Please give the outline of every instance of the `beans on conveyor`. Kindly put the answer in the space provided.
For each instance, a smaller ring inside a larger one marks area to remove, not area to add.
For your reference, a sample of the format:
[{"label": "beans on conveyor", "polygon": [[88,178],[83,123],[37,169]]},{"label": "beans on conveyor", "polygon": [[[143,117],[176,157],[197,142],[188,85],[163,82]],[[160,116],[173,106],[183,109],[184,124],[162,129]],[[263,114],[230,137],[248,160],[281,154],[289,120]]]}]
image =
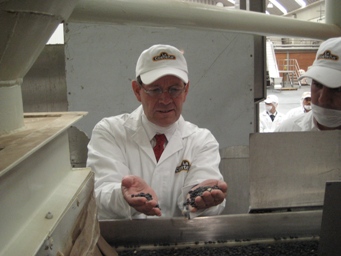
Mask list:
[{"label": "beans on conveyor", "polygon": [[120,251],[119,256],[129,256],[133,255],[140,256],[187,256],[194,256],[198,255],[203,256],[269,256],[318,256],[318,240],[306,240],[308,241],[290,242],[259,243],[254,244],[235,246],[203,246],[199,247],[191,246],[180,248],[173,247],[164,249],[148,250],[142,249],[140,250],[136,249]]}]

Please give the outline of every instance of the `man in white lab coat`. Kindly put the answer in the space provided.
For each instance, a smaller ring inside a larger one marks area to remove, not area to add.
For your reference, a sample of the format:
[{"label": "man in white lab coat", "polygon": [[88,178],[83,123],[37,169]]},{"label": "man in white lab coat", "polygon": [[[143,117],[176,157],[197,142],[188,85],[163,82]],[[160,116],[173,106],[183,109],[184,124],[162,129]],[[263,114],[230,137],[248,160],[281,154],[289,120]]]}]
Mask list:
[{"label": "man in white lab coat", "polygon": [[285,116],[277,110],[277,109],[279,102],[278,97],[275,95],[268,95],[264,102],[265,104],[265,110],[261,113],[260,114],[259,127],[259,131],[262,132],[273,132],[281,123],[285,118]]},{"label": "man in white lab coat", "polygon": [[292,109],[288,111],[286,115],[285,114],[285,119],[288,119],[302,114],[303,113],[308,113],[311,109],[311,92],[309,91],[307,91],[302,93],[302,96],[300,100],[300,106]]},{"label": "man in white lab coat", "polygon": [[341,37],[329,39],[323,42],[318,49],[315,60],[313,64],[304,75],[299,78],[300,79],[308,78],[311,82],[311,104],[312,110],[309,112],[286,120],[275,130],[278,132],[305,131],[337,130],[341,130]]},{"label": "man in white lab coat", "polygon": [[[221,213],[225,206],[225,199],[227,192],[227,186],[219,170],[220,157],[219,152],[219,144],[209,130],[201,128],[184,120],[181,114],[183,105],[189,90],[188,71],[186,61],[181,51],[171,45],[155,45],[141,53],[136,66],[136,79],[132,83],[132,88],[137,99],[142,104],[132,113],[102,119],[94,128],[88,147],[88,156],[87,165],[91,167],[95,173],[95,195],[99,211],[99,219],[142,218],[159,216],[166,217],[173,217],[185,215],[192,218],[205,215],[216,215]],[[162,140],[153,136],[161,134]]]}]

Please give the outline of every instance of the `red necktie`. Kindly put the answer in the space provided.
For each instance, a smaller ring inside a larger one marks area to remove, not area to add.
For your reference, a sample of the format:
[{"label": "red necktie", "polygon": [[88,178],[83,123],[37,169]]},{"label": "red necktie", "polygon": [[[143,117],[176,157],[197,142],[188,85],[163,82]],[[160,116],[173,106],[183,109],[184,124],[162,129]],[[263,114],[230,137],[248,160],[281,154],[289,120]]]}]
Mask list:
[{"label": "red necktie", "polygon": [[158,161],[164,149],[165,142],[167,141],[166,136],[163,134],[157,134],[154,136],[156,140],[156,144],[153,149],[154,149],[155,156],[157,161]]}]

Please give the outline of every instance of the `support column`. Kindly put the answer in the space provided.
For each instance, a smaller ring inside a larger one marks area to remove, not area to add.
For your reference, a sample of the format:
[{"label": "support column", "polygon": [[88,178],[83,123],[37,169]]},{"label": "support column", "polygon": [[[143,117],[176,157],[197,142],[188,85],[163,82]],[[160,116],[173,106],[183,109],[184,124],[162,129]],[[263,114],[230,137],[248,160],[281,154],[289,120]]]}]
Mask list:
[{"label": "support column", "polygon": [[329,24],[334,24],[340,27],[341,27],[341,14],[340,16],[341,10],[341,1],[339,0],[327,0],[325,1],[326,17],[326,23]]}]

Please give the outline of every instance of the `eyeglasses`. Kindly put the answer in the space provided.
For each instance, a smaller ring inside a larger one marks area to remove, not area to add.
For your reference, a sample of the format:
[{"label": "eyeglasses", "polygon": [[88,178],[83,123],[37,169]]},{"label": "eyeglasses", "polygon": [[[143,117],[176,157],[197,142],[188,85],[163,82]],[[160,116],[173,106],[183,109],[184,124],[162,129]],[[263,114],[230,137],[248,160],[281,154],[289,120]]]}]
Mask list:
[{"label": "eyeglasses", "polygon": [[140,85],[141,87],[149,96],[154,97],[158,97],[164,93],[164,92],[168,92],[169,95],[173,98],[177,98],[186,88],[186,83],[183,87],[177,86],[172,86],[167,89],[168,90],[163,90],[162,88],[158,87],[151,89],[146,89],[141,83]]}]

